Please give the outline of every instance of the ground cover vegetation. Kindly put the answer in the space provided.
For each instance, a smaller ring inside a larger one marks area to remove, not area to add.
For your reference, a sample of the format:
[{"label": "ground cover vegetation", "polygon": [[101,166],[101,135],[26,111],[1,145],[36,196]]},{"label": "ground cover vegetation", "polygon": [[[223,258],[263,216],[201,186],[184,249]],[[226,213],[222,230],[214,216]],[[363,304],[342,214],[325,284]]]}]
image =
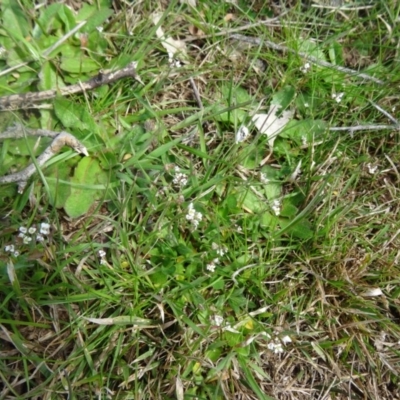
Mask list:
[{"label": "ground cover vegetation", "polygon": [[[394,399],[399,398],[400,353],[399,194],[399,81],[400,4],[395,1],[146,1],[3,1],[0,5],[0,132],[11,134],[2,140],[0,154],[0,383],[0,399]],[[22,170],[33,162],[33,176],[8,182],[4,177]],[[126,66],[133,66],[135,72],[107,82]],[[53,138],[61,131],[71,135],[56,145]],[[37,99],[25,94],[46,92],[51,95]],[[73,150],[62,145],[78,140]],[[46,150],[47,160],[35,159]]]}]

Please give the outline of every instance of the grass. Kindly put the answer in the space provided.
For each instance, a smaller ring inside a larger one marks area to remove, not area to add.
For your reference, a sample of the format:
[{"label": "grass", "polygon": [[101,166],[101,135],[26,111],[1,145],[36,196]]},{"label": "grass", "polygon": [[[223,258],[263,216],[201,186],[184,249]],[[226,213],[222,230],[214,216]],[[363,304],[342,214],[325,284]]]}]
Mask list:
[{"label": "grass", "polygon": [[[2,130],[19,120],[28,127],[69,131],[87,146],[90,158],[84,158],[66,149],[52,158],[21,195],[14,184],[1,186],[0,271],[0,399],[398,399],[400,356],[398,173],[400,148],[397,129],[333,132],[329,127],[392,124],[376,104],[395,117],[398,105],[398,3],[381,1],[338,10],[293,2],[280,19],[264,25],[259,22],[285,11],[274,4],[203,2],[193,8],[176,1],[155,4],[99,1],[95,6],[36,5],[31,1],[3,1],[0,10],[5,25],[0,28],[1,70],[28,63],[0,76],[0,95],[42,90],[86,80],[104,69],[119,68],[136,59],[141,82],[128,79],[81,94],[46,102],[47,106],[18,112],[1,112]],[[280,44],[337,65],[361,71],[384,81],[382,85],[314,64],[304,73],[305,60],[293,53],[284,54],[261,45],[249,46],[219,33],[250,25],[240,33]],[[295,112],[294,118],[277,137],[271,152],[267,137],[251,126],[251,116],[259,105],[264,113],[272,101]],[[0,175],[20,170],[49,143],[30,139],[4,140],[0,154]],[[159,23],[166,36],[185,41],[186,55],[175,55],[184,65],[172,68],[151,16],[157,11],[164,15]],[[50,231],[41,242],[19,237],[20,227],[40,229],[42,223],[50,223]],[[243,124],[250,127],[249,138],[235,144],[235,133]],[[83,18],[88,21],[83,33],[64,38]],[[61,47],[45,56],[41,54],[62,37]],[[202,104],[197,104],[190,78],[195,82]],[[331,96],[344,92],[339,103]],[[294,174],[301,161],[301,174]]]}]

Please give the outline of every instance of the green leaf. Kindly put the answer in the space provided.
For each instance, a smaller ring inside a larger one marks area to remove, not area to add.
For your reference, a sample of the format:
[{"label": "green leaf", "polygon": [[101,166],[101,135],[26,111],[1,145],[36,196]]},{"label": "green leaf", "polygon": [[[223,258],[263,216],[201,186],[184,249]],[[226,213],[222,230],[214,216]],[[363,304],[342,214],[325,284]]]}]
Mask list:
[{"label": "green leaf", "polygon": [[297,237],[297,238],[305,240],[311,239],[314,235],[314,231],[311,228],[311,223],[305,219],[301,219],[297,222],[293,224],[291,220],[280,218],[280,224],[283,230],[286,228],[286,232],[291,236]]},{"label": "green leaf", "polygon": [[323,61],[326,61],[325,53],[321,47],[313,41],[309,40],[305,39],[307,40],[301,40],[299,46],[299,52],[301,52],[319,59]]},{"label": "green leaf", "polygon": [[71,167],[64,163],[60,163],[55,166],[50,167],[46,172],[46,176],[51,176],[51,178],[47,178],[47,182],[49,189],[50,193],[50,201],[51,205],[57,208],[65,207],[64,206],[67,200],[71,193],[71,185],[65,182],[69,180],[69,178],[71,171]]},{"label": "green leaf", "polygon": [[34,154],[41,154],[46,148],[49,145],[50,141],[48,138],[41,138],[29,136],[31,137],[21,138],[23,139],[13,140],[13,145],[9,147],[9,153],[19,156],[29,156],[33,153]]},{"label": "green leaf", "polygon": [[238,109],[231,109],[230,111],[226,111],[227,107],[226,105],[216,103],[213,112],[215,115],[216,113],[215,118],[216,120],[222,122],[230,122],[230,123],[238,125],[244,121],[247,116],[247,114],[244,110]]},{"label": "green leaf", "polygon": [[72,184],[78,184],[78,187],[72,187],[71,192],[65,203],[65,210],[70,217],[75,218],[80,216],[86,213],[92,205],[99,197],[100,192],[97,188],[95,189],[92,187],[104,182],[107,181],[107,175],[101,168],[98,161],[89,157],[84,157],[79,163],[75,171],[74,177],[70,180]]},{"label": "green leaf", "polygon": [[60,76],[58,76],[54,67],[52,63],[48,61],[47,61],[43,63],[41,72],[39,75],[40,79],[39,88],[41,90],[47,90],[57,88],[64,87],[65,85]]},{"label": "green leaf", "polygon": [[85,106],[79,105],[64,98],[60,97],[54,100],[54,110],[56,115],[64,126],[66,128],[73,128],[82,130],[86,130],[97,133],[98,129],[96,124],[93,118]]},{"label": "green leaf", "polygon": [[287,125],[285,130],[279,135],[283,138],[293,139],[299,146],[303,144],[303,140],[306,139],[307,143],[309,143],[318,138],[325,132],[327,125],[325,121],[319,120],[309,119],[305,119],[300,121],[294,120],[290,121]]},{"label": "green leaf", "polygon": [[161,271],[158,271],[153,274],[150,275],[150,278],[155,288],[161,288],[165,286],[167,284],[168,280],[168,275]]},{"label": "green leaf", "polygon": [[294,205],[287,201],[285,201],[282,206],[282,208],[280,214],[283,217],[293,217],[297,214],[298,210]]},{"label": "green leaf", "polygon": [[239,205],[246,210],[253,212],[251,213],[256,213],[261,212],[266,210],[267,206],[266,201],[255,194],[251,189],[245,188],[240,188],[237,193],[237,197]]},{"label": "green leaf", "polygon": [[60,67],[63,70],[70,73],[81,74],[99,70],[100,66],[98,63],[93,60],[82,55],[80,58],[63,58]]},{"label": "green leaf", "polygon": [[45,34],[48,34],[52,30],[58,29],[60,24],[57,20],[57,24],[55,24],[56,18],[60,8],[62,7],[62,3],[55,3],[43,8],[40,13],[39,17],[37,20],[37,25],[34,29],[34,37],[40,37],[40,31]]},{"label": "green leaf", "polygon": [[290,86],[285,86],[285,87],[274,94],[272,99],[271,104],[277,105],[281,107],[281,111],[285,110],[290,104],[295,96],[295,91],[294,87]]},{"label": "green leaf", "polygon": [[78,23],[76,23],[74,15],[70,8],[64,5],[58,10],[58,17],[61,21],[63,23],[65,31],[68,32],[72,30],[76,25]]},{"label": "green leaf", "polygon": [[13,37],[18,38],[26,38],[29,34],[29,23],[24,14],[22,10],[16,1],[8,1],[3,3],[3,8],[4,6],[2,17],[2,28],[6,29]]},{"label": "green leaf", "polygon": [[[86,19],[87,22],[81,30],[82,32],[86,32],[88,33],[94,30],[98,27],[102,25],[110,16],[114,14],[114,11],[108,8],[103,8],[99,10],[95,9],[97,8],[91,7],[93,8],[92,13],[89,17],[89,14],[86,18],[82,18],[82,19]],[[79,17],[81,13],[80,11],[79,15]]]},{"label": "green leaf", "polygon": [[228,104],[238,104],[247,102],[253,100],[253,98],[247,91],[247,90],[239,86],[237,87],[231,87],[227,85],[223,85],[221,89],[223,96]]},{"label": "green leaf", "polygon": [[237,333],[228,331],[225,331],[223,335],[223,336],[227,343],[230,347],[234,347],[240,344],[243,339],[243,335],[241,333]]}]

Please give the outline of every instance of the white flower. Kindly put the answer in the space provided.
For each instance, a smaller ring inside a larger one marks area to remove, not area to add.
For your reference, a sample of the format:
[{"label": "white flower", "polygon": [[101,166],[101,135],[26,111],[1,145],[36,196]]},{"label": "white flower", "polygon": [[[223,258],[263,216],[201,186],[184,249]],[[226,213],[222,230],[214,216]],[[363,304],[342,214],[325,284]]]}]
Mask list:
[{"label": "white flower", "polygon": [[173,184],[176,186],[180,187],[184,187],[187,183],[188,182],[188,178],[186,174],[181,173],[179,167],[177,166],[175,166],[174,171],[175,171],[175,175],[173,180]]},{"label": "white flower", "polygon": [[36,228],[35,227],[31,227],[28,229],[28,233],[32,235],[33,234],[36,232]]},{"label": "white flower", "polygon": [[[213,251],[214,249],[218,255],[222,257],[223,256],[226,254],[227,250],[228,249],[224,248],[213,242],[211,247],[212,247]],[[217,260],[219,259],[214,259]],[[218,260],[217,263],[219,262]]]},{"label": "white flower", "polygon": [[235,135],[235,142],[236,144],[244,141],[249,135],[249,129],[245,126],[241,125]]},{"label": "white flower", "polygon": [[181,65],[180,61],[175,59],[174,57],[174,53],[170,52],[168,52],[168,60],[171,67],[174,67],[178,68],[182,66]]},{"label": "white flower", "polygon": [[194,209],[193,203],[190,203],[188,207],[188,210],[186,215],[186,219],[192,223],[194,230],[196,230],[198,226],[202,219],[202,213],[198,212]]},{"label": "white flower", "polygon": [[32,240],[33,239],[29,236],[24,236],[23,239],[23,243],[25,244],[29,244]]},{"label": "white flower", "polygon": [[378,168],[378,167],[376,164],[375,166],[370,163],[368,163],[367,166],[369,174],[373,175],[377,172]]},{"label": "white flower", "polygon": [[[20,234],[25,235],[27,232],[28,231],[26,227],[21,226],[19,229]],[[19,236],[22,237],[24,236]]]},{"label": "white flower", "polygon": [[211,273],[215,272],[216,265],[213,260],[212,263],[211,261],[208,265],[207,263],[206,269],[211,272],[213,272]]},{"label": "white flower", "polygon": [[283,353],[284,351],[282,344],[283,343],[280,343],[278,339],[276,339],[267,344],[267,348],[272,351],[276,354]]},{"label": "white flower", "polygon": [[106,265],[107,261],[106,263],[105,255],[106,257],[106,252],[102,249],[98,251],[98,254],[100,258],[100,264],[102,265]]},{"label": "white flower", "polygon": [[273,200],[271,207],[276,216],[280,216],[281,206],[279,199],[274,199],[276,200]]},{"label": "white flower", "polygon": [[42,242],[44,241],[44,237],[40,234],[37,234],[36,237],[36,241],[38,242]]},{"label": "white flower", "polygon": [[99,31],[98,32],[102,33],[104,29],[103,26],[99,26],[95,28]]},{"label": "white flower", "polygon": [[15,249],[14,245],[7,245],[4,250],[6,251],[4,252],[8,252],[12,253],[16,250]]},{"label": "white flower", "polygon": [[311,66],[312,65],[308,62],[306,62],[300,69],[300,71],[304,74],[305,74],[310,70]]},{"label": "white flower", "polygon": [[332,94],[332,99],[335,99],[336,102],[339,103],[341,102],[344,96],[344,92],[342,92],[335,94],[337,93]]},{"label": "white flower", "polygon": [[50,224],[44,222],[40,224],[40,229],[39,231],[41,235],[45,235],[45,236],[50,234]]},{"label": "white flower", "polygon": [[285,336],[281,339],[283,343],[284,344],[286,345],[287,343],[291,343],[292,341],[290,337],[286,335],[287,336]]}]

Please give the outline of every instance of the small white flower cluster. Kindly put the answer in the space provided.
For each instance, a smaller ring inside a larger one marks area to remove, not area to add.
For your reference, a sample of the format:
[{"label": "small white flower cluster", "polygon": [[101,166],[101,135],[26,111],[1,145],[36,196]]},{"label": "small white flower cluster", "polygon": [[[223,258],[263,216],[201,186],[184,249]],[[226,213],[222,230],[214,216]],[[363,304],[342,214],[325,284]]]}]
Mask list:
[{"label": "small white flower cluster", "polygon": [[227,253],[227,249],[226,247],[222,247],[217,244],[218,243],[213,242],[211,248],[216,251],[217,255],[221,257],[225,255]]},{"label": "small white flower cluster", "polygon": [[104,29],[103,26],[97,26],[96,29],[99,33],[102,33]]},{"label": "small white flower cluster", "polygon": [[[228,248],[219,246],[217,243],[213,242],[211,246],[212,247],[212,251],[213,249],[219,257],[223,257],[227,252],[227,249]],[[216,271],[215,270],[217,266],[220,262],[219,258],[217,257],[207,264],[206,269],[212,273]]]},{"label": "small white flower cluster", "polygon": [[198,226],[201,221],[203,216],[201,212],[197,212],[194,208],[193,203],[190,203],[188,207],[188,210],[186,215],[186,219],[191,222],[193,226],[193,230],[196,230]]},{"label": "small white flower cluster", "polygon": [[378,169],[378,165],[373,165],[370,163],[367,164],[368,172],[368,173],[372,175],[376,174],[376,173]]},{"label": "small white flower cluster", "polygon": [[49,235],[50,233],[50,224],[46,223],[42,222],[44,223],[41,223],[39,229],[39,233],[37,233],[37,229],[34,227],[27,228],[22,226],[19,228],[19,232],[18,237],[22,238],[24,244],[28,244],[33,240],[33,236],[36,232],[36,237],[35,238],[37,242],[43,242],[45,238],[44,237]]},{"label": "small white flower cluster", "polygon": [[[22,239],[23,244],[29,244],[34,240],[37,242],[42,242],[45,240],[45,236],[48,236],[50,233],[50,224],[44,222],[39,225],[39,233],[36,227],[32,227],[28,228],[23,226],[19,227],[19,232],[18,237]],[[5,252],[10,253],[16,258],[20,253],[13,244],[5,246]]]},{"label": "small white flower cluster", "polygon": [[180,68],[182,65],[180,61],[174,58],[174,54],[172,52],[168,52],[168,59],[169,63],[172,68]]},{"label": "small white flower cluster", "polygon": [[342,100],[344,96],[344,92],[339,92],[341,93],[333,93],[332,95],[332,99],[333,99],[338,103],[340,103]]},{"label": "small white flower cluster", "polygon": [[225,323],[223,316],[215,314],[216,315],[211,316],[210,318],[210,322],[214,325],[222,328],[222,331],[226,331],[234,333],[240,333],[238,330],[231,326],[230,322],[226,321]]},{"label": "small white flower cluster", "polygon": [[99,250],[98,253],[98,254],[100,258],[100,264],[105,265],[107,263],[105,258],[106,254],[107,253],[103,250]]},{"label": "small white flower cluster", "polygon": [[281,211],[281,204],[279,199],[274,199],[272,202],[271,207],[276,216],[279,216]]},{"label": "small white flower cluster", "polygon": [[18,250],[16,250],[14,245],[12,244],[10,245],[5,246],[5,252],[10,253],[15,257],[19,256],[19,254],[20,254]]},{"label": "small white flower cluster", "polygon": [[219,263],[219,259],[217,258],[215,259],[209,263],[207,264],[206,269],[212,273],[214,273],[217,265]]},{"label": "small white flower cluster", "polygon": [[306,62],[300,69],[300,71],[304,74],[306,74],[311,68],[311,64],[308,62]]},{"label": "small white flower cluster", "polygon": [[180,188],[183,188],[188,182],[188,178],[186,174],[180,172],[180,168],[177,166],[175,166],[174,169],[175,175],[173,181],[172,181],[174,185]]},{"label": "small white flower cluster", "polygon": [[268,343],[267,348],[276,354],[279,354],[284,352],[284,347],[282,347],[288,343],[292,342],[291,338],[288,336],[284,336],[282,339],[276,338],[272,340]]}]

